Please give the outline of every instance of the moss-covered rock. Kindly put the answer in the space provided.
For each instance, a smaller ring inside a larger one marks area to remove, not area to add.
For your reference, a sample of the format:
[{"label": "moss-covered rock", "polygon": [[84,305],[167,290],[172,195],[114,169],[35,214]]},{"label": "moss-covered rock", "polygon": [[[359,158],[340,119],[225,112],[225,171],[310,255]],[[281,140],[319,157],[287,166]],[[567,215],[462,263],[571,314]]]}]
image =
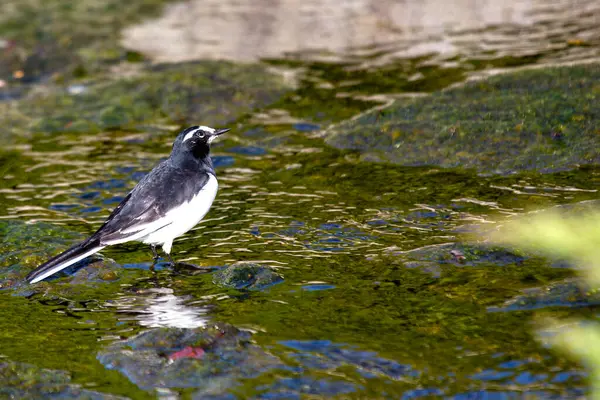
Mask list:
[{"label": "moss-covered rock", "polygon": [[532,70],[500,75],[422,97],[398,100],[387,108],[367,113],[356,119],[340,124],[332,129],[326,141],[334,147],[361,151],[364,159],[390,162],[406,165],[436,165],[444,167],[458,167],[475,168],[482,172],[503,173],[522,170],[538,170],[542,171],[566,169],[582,164],[600,162],[600,136],[597,122],[600,118],[600,67],[596,64]]},{"label": "moss-covered rock", "polygon": [[386,250],[386,254],[390,255],[402,262],[406,262],[409,267],[415,267],[423,262],[423,266],[428,266],[432,263],[439,265],[447,265],[473,267],[496,266],[504,266],[512,264],[520,264],[525,260],[525,256],[514,253],[502,248],[482,244],[452,243],[426,246],[407,251],[398,251],[393,248]]},{"label": "moss-covered rock", "polygon": [[596,290],[588,290],[582,287],[582,282],[572,279],[568,279],[564,281],[550,284],[546,286],[524,289],[522,294],[514,297],[506,301],[501,305],[487,308],[490,311],[502,311],[500,312],[530,310],[549,307],[586,307],[597,306],[600,302],[600,293]]},{"label": "moss-covered rock", "polygon": [[261,371],[282,366],[279,360],[252,343],[250,334],[225,324],[211,324],[211,327],[194,329],[174,328],[160,328],[149,330],[123,341],[117,342],[100,351],[97,358],[106,368],[120,371],[143,390],[174,387],[200,388],[203,394],[222,394],[226,388],[232,387],[237,378],[250,377]]},{"label": "moss-covered rock", "polygon": [[218,125],[229,123],[255,108],[275,101],[286,89],[282,79],[267,72],[264,67],[257,65],[246,65],[240,66],[224,62],[204,62],[151,68],[134,77],[125,78],[79,87],[75,90],[60,86],[33,93],[26,98],[14,102],[0,103],[0,121],[6,128],[4,134],[25,134],[31,132],[50,132],[69,131],[89,133],[107,129],[133,129],[140,123],[172,122],[184,124],[199,123]]},{"label": "moss-covered rock", "polygon": [[213,275],[213,283],[223,286],[236,289],[255,290],[260,290],[283,281],[283,277],[275,272],[273,269],[256,264],[250,263],[238,263],[227,266]]}]

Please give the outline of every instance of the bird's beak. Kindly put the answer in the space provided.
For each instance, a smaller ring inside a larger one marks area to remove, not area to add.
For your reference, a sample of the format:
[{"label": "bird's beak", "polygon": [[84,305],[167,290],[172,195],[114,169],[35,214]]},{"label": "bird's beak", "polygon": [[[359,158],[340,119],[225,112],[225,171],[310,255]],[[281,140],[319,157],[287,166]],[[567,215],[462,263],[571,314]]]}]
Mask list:
[{"label": "bird's beak", "polygon": [[230,131],[230,128],[226,128],[222,129],[218,129],[212,134],[215,136],[217,136],[222,135],[222,134],[227,132]]}]

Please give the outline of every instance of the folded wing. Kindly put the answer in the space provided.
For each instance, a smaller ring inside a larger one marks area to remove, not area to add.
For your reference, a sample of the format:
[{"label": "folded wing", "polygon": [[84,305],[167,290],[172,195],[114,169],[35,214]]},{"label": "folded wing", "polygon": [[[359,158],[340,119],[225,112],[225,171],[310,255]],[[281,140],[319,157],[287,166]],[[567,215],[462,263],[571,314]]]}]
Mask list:
[{"label": "folded wing", "polygon": [[115,209],[104,224],[93,236],[99,239],[101,245],[112,245],[137,240],[173,223],[173,214],[169,212],[191,201],[209,179],[208,173],[174,168],[167,162],[162,162],[150,174],[146,175]]},{"label": "folded wing", "polygon": [[106,246],[140,239],[160,229],[173,223],[173,216],[178,214],[170,211],[186,204],[198,194],[209,178],[208,173],[191,170],[177,169],[172,167],[167,160],[160,164],[141,180],[113,211],[97,232],[82,243],[77,244],[49,260],[35,269],[26,278],[31,283],[38,282],[101,250]]}]

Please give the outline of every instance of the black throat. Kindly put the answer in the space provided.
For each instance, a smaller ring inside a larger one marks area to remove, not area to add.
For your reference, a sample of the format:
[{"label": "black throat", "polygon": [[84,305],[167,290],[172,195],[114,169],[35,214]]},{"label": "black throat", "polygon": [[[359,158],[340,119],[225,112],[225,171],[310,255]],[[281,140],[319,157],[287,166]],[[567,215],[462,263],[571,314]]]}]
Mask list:
[{"label": "black throat", "polygon": [[215,174],[212,160],[210,156],[210,149],[208,144],[204,143],[197,143],[197,144],[180,152],[171,155],[171,160],[176,167],[186,169],[210,172],[210,173]]},{"label": "black throat", "polygon": [[198,160],[202,160],[206,159],[210,160],[210,156],[209,155],[210,149],[208,144],[204,143],[199,143],[194,146],[191,150],[192,155]]}]

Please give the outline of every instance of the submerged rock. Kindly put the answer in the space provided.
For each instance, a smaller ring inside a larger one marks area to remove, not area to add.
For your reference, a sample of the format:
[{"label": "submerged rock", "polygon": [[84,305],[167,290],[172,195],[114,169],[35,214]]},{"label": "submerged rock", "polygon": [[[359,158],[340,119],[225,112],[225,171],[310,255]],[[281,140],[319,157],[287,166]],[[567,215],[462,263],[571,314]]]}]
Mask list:
[{"label": "submerged rock", "polygon": [[262,266],[257,264],[241,263],[232,264],[217,272],[213,276],[213,283],[223,286],[236,289],[255,290],[261,290],[283,281],[283,277],[275,272],[272,268]]},{"label": "submerged rock", "polygon": [[388,107],[368,113],[334,127],[326,139],[327,143],[337,148],[359,150],[365,160],[389,162],[410,166],[425,165],[472,168],[489,173],[503,173],[525,170],[552,171],[572,168],[580,165],[600,162],[600,138],[594,121],[600,120],[599,91],[600,68],[596,64],[569,67],[549,68],[516,72],[500,75],[422,97],[398,100]]},{"label": "submerged rock", "polygon": [[379,376],[394,380],[406,380],[419,377],[422,373],[409,365],[400,363],[380,356],[375,352],[361,350],[355,347],[332,342],[328,340],[305,341],[301,340],[288,340],[280,343],[293,351],[288,352],[287,356],[295,360],[307,370],[326,370],[333,371],[342,366],[352,367],[358,373],[365,377]]},{"label": "submerged rock", "polygon": [[[283,359],[277,356],[252,343],[250,333],[225,324],[216,324],[210,327],[193,329],[177,328],[161,328],[149,330],[131,338],[110,345],[99,353],[97,358],[106,368],[118,370],[142,389],[162,392],[171,388],[198,388],[192,398],[205,399],[232,399],[232,390],[243,383],[246,388],[253,387],[260,398],[299,398],[304,394],[323,396],[341,395],[365,389],[344,375],[335,374],[343,367],[366,379],[377,378],[392,381],[411,381],[421,376],[421,372],[410,366],[379,356],[376,352],[366,351],[350,346],[324,340],[306,341],[290,340],[279,343],[285,347]],[[315,371],[319,372],[320,380],[313,376]]]},{"label": "submerged rock", "polygon": [[221,394],[228,388],[232,387],[236,380],[256,376],[264,371],[281,365],[279,360],[251,343],[249,333],[227,325],[214,325],[207,328],[188,329],[182,328],[159,328],[147,331],[121,342],[114,343],[99,353],[97,358],[106,368],[118,370],[125,375],[134,383],[144,390],[180,387],[202,388],[202,393],[209,395]]},{"label": "submerged rock", "polygon": [[268,389],[268,391],[258,396],[257,399],[299,399],[305,395],[323,397],[346,395],[364,388],[350,383],[339,380],[333,381],[323,379],[319,380],[309,377],[298,377],[296,378],[281,378],[275,383],[269,387],[259,388],[260,389]]},{"label": "submerged rock", "polygon": [[441,265],[445,264],[449,265],[474,267],[477,266],[503,266],[511,264],[519,264],[526,260],[524,256],[513,253],[500,247],[494,247],[482,244],[450,243],[426,246],[406,251],[402,251],[392,248],[387,250],[387,255],[393,256],[398,260],[407,264],[407,267],[416,268],[421,265],[430,269],[433,265]]},{"label": "submerged rock", "polygon": [[71,379],[68,372],[52,370],[38,368],[32,365],[8,361],[0,361],[0,398],[21,399],[33,399],[50,398],[71,399],[108,400],[125,399],[127,398],[84,389],[78,385],[70,383]]},{"label": "submerged rock", "polygon": [[553,283],[548,286],[524,289],[522,294],[506,301],[500,306],[489,307],[487,311],[521,311],[552,307],[588,307],[600,304],[600,293],[596,290],[588,290],[577,280],[570,279],[565,281]]}]

